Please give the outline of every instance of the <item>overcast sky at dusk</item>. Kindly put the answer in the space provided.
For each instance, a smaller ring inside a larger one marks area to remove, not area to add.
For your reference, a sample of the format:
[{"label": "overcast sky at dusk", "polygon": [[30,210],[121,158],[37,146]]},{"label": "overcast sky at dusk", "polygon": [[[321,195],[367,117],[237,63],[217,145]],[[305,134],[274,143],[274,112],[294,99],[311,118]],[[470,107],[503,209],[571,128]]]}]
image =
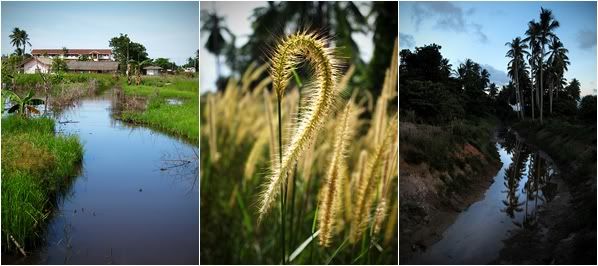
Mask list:
[{"label": "overcast sky at dusk", "polygon": [[507,50],[505,43],[511,41],[516,37],[524,37],[528,22],[533,19],[538,20],[541,7],[552,10],[554,17],[560,22],[560,26],[555,32],[569,51],[570,66],[564,77],[569,81],[575,77],[581,81],[582,95],[596,94],[596,2],[400,2],[399,7],[400,49],[408,49],[434,43],[442,46],[441,52],[443,56],[449,59],[454,69],[468,57],[490,71],[491,81],[499,85],[508,83],[506,70],[509,59],[505,57]]}]

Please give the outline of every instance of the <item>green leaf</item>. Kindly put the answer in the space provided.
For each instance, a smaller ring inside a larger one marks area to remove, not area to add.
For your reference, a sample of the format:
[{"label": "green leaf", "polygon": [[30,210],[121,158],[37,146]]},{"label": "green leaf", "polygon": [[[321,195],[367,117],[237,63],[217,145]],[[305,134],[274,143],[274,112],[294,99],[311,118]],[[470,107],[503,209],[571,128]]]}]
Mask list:
[{"label": "green leaf", "polygon": [[319,235],[320,231],[321,230],[318,230],[305,240],[290,256],[288,262],[291,262],[300,255],[305,248]]},{"label": "green leaf", "polygon": [[15,105],[11,107],[8,111],[8,113],[13,113],[19,109],[20,108],[20,104],[15,104]]},{"label": "green leaf", "polygon": [[3,92],[5,95],[5,97],[9,98],[11,101],[16,102],[21,102],[21,100],[19,96],[13,92],[8,90],[4,90]]},{"label": "green leaf", "polygon": [[33,92],[31,89],[24,98],[23,101],[23,103],[27,103],[33,96]]},{"label": "green leaf", "polygon": [[345,246],[349,238],[347,236],[343,242],[335,251],[328,260],[326,264],[329,265],[336,256]]},{"label": "green leaf", "polygon": [[44,100],[35,98],[36,99],[31,99],[29,103],[31,105],[41,105],[45,103]]}]

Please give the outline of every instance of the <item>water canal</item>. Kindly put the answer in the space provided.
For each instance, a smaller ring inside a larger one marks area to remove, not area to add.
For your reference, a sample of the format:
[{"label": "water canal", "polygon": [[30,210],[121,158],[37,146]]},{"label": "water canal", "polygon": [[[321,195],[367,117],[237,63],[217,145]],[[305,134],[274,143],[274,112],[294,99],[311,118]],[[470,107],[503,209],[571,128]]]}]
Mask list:
[{"label": "water canal", "polygon": [[73,107],[56,114],[56,129],[62,134],[77,134],[85,149],[80,174],[73,182],[67,193],[59,199],[57,208],[45,231],[42,245],[28,257],[2,263],[47,264],[199,264],[199,230],[198,149],[185,141],[145,127],[133,126],[114,119],[111,115],[112,99],[110,91],[105,96],[82,99]]}]

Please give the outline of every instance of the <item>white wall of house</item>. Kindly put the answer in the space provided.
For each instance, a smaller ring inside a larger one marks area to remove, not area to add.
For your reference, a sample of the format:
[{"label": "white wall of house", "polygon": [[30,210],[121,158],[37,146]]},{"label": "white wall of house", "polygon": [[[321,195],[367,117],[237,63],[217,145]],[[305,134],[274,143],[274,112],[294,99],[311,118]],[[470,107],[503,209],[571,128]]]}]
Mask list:
[{"label": "white wall of house", "polygon": [[[62,54],[58,55],[47,55],[47,57],[52,58],[59,58],[67,60],[78,60],[78,59],[80,55],[76,54],[67,54],[66,56]],[[113,60],[112,56],[107,54],[102,54],[98,55],[94,54],[86,54],[90,59],[94,61],[99,61],[95,58],[97,57],[100,60]]]},{"label": "white wall of house", "polygon": [[24,65],[24,73],[31,74],[38,73],[36,72],[38,68],[39,66],[39,71],[43,73],[49,73],[50,66],[40,63],[35,60],[31,60]]},{"label": "white wall of house", "polygon": [[155,76],[160,75],[160,74],[159,70],[149,69],[147,69],[147,75],[150,76]]}]

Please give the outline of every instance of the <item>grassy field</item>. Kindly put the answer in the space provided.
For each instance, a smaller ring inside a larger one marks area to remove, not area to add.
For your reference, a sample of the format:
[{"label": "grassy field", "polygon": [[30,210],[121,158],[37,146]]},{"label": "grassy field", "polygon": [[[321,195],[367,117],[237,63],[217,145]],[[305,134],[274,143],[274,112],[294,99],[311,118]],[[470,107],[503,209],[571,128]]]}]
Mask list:
[{"label": "grassy field", "polygon": [[199,107],[198,82],[196,78],[171,77],[144,77],[142,85],[129,85],[123,84],[123,88],[126,95],[135,96],[142,96],[148,100],[147,108],[144,110],[126,110],[120,114],[120,118],[126,121],[145,124],[185,138],[197,144],[199,136]]},{"label": "grassy field", "polygon": [[2,175],[1,179],[2,199],[1,207],[2,217],[2,245],[6,250],[18,252],[17,242],[24,251],[30,251],[39,237],[38,233],[52,213],[56,197],[72,183],[70,178],[76,175],[83,152],[83,148],[77,137],[56,135],[54,131],[54,121],[48,118],[35,118],[29,119],[14,115],[2,118],[2,155]]}]

